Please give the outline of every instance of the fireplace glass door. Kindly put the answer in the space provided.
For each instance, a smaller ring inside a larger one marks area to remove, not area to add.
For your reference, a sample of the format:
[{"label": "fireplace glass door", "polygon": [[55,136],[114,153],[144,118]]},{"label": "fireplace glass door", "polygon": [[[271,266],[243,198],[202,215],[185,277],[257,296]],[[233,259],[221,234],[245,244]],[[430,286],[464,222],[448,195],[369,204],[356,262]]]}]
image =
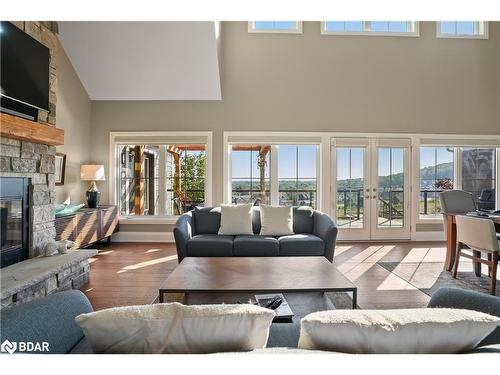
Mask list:
[{"label": "fireplace glass door", "polygon": [[29,258],[29,201],[28,192],[29,178],[5,177],[0,177],[0,268],[6,267]]},{"label": "fireplace glass door", "polygon": [[23,205],[22,199],[14,199],[10,200],[4,200],[0,201],[0,221],[1,225],[0,238],[1,250],[2,252],[22,246],[23,216]]}]

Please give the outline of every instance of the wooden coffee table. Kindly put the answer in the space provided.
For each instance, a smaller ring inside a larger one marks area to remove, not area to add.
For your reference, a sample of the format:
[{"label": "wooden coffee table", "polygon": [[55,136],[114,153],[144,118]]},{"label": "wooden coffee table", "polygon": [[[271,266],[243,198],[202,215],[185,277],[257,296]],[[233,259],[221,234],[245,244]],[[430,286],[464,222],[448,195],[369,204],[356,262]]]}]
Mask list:
[{"label": "wooden coffee table", "polygon": [[159,289],[159,303],[164,302],[164,294],[171,293],[260,293],[264,294],[273,293],[332,292],[352,292],[352,309],[357,307],[357,287],[350,281],[331,263],[325,257],[185,257]]}]

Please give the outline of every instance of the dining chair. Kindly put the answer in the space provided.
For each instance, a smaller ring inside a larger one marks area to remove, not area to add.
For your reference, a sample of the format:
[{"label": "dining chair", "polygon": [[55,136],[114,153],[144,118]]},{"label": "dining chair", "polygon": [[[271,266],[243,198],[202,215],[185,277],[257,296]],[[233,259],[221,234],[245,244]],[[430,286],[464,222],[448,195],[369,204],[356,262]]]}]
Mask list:
[{"label": "dining chair", "polygon": [[442,212],[445,213],[465,213],[473,211],[476,211],[476,205],[474,201],[473,194],[462,190],[447,190],[449,191],[444,191],[439,194]]},{"label": "dining chair", "polygon": [[[497,238],[494,224],[492,220],[462,215],[456,216],[457,236],[457,253],[454,266],[453,278],[457,278],[460,257],[464,257],[470,259],[474,262],[488,265],[488,275],[490,278],[490,291],[493,296],[496,292],[496,286],[497,266],[500,259],[500,243]],[[472,256],[466,252],[468,250],[473,250]],[[483,253],[487,253],[487,259],[482,258]],[[463,248],[467,245],[468,249]]]}]

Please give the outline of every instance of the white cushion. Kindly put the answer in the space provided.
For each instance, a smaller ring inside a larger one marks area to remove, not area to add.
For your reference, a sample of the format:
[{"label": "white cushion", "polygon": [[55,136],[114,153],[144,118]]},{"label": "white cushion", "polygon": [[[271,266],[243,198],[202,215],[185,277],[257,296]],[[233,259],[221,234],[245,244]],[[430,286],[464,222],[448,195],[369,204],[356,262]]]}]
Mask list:
[{"label": "white cushion", "polygon": [[221,235],[253,235],[252,216],[252,204],[234,205],[223,205],[221,207],[221,222],[218,234]]},{"label": "white cushion", "polygon": [[260,205],[260,210],[261,228],[260,235],[275,236],[280,236],[294,234],[293,229],[293,211],[291,206],[278,206]]},{"label": "white cushion", "polygon": [[425,309],[376,310],[336,310],[313,313],[303,318],[301,322],[301,329],[298,347],[302,349],[324,350],[349,353],[378,354],[459,353],[471,351],[500,324],[500,318],[474,311],[469,310],[438,308],[427,308]]},{"label": "white cushion", "polygon": [[81,328],[95,353],[143,353],[147,354],[162,353],[204,353],[248,351],[266,346],[270,325],[275,315],[274,311],[257,306],[247,304],[231,305],[227,304],[213,305],[188,306],[176,303],[118,307],[77,316],[75,320]]}]

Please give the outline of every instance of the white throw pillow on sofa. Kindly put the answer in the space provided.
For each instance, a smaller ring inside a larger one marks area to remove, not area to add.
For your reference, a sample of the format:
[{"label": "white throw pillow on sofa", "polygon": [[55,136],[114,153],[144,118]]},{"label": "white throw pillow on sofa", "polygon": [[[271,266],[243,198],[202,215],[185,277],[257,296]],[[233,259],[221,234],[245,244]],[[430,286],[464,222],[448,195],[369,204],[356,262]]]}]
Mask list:
[{"label": "white throw pillow on sofa", "polygon": [[257,306],[246,304],[232,305],[228,304],[189,306],[176,303],[111,308],[77,316],[75,320],[81,328],[95,353],[143,353],[147,354],[164,353],[207,353],[249,351],[266,346],[270,325],[275,315],[274,311]]},{"label": "white throw pillow on sofa", "polygon": [[313,313],[303,318],[301,322],[301,329],[298,347],[302,349],[307,349],[366,354],[408,354],[459,353],[471,351],[500,324],[500,318],[470,310],[439,308],[427,308],[423,309],[377,310],[336,310]]},{"label": "white throw pillow on sofa", "polygon": [[253,235],[252,216],[252,204],[232,205],[227,205],[221,204],[221,222],[218,234],[221,235]]},{"label": "white throw pillow on sofa", "polygon": [[277,236],[289,235],[294,234],[293,229],[293,210],[291,206],[280,206],[260,205],[260,210],[261,228],[260,235]]}]

